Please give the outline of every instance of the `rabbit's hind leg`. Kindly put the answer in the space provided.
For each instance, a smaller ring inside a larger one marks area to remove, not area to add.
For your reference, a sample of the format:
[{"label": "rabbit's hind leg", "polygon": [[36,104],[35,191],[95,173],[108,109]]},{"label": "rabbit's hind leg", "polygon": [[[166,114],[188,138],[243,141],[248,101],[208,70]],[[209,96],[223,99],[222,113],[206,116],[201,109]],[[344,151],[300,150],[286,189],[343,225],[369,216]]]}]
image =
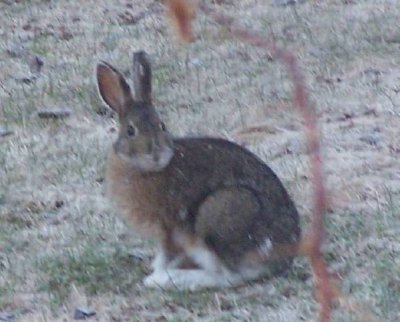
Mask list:
[{"label": "rabbit's hind leg", "polygon": [[158,287],[163,289],[174,288],[181,290],[195,290],[205,288],[213,288],[234,286],[240,284],[242,277],[229,271],[215,253],[211,250],[199,239],[194,236],[181,232],[175,232],[173,240],[177,245],[183,249],[186,257],[186,261],[191,261],[192,267],[184,267],[183,262],[176,266],[168,265],[165,269],[155,270],[154,273],[147,277],[144,281],[145,286],[150,287]]},{"label": "rabbit's hind leg", "polygon": [[260,240],[265,239],[265,234],[260,235],[257,229],[261,226],[267,226],[269,225],[261,220],[262,208],[257,193],[247,187],[239,186],[232,186],[230,187],[224,187],[213,192],[205,199],[198,209],[195,228],[196,234],[220,261],[233,272],[239,272],[241,262],[248,251],[255,248]]},{"label": "rabbit's hind leg", "polygon": [[156,253],[151,265],[154,272],[159,271],[163,271],[168,269],[181,268],[198,268],[196,264],[186,255],[184,248],[179,245],[175,240],[172,235],[170,231],[166,230],[162,233],[162,237],[159,243],[159,247]]},{"label": "rabbit's hind leg", "polygon": [[176,231],[173,236],[175,241],[184,251],[186,255],[197,267],[209,272],[219,273],[227,269],[221,261],[219,257],[212,250],[208,248],[202,239],[192,235],[178,231]]},{"label": "rabbit's hind leg", "polygon": [[244,186],[234,186],[218,189],[208,196],[199,207],[195,225],[196,234],[219,259],[222,264],[235,274],[241,276],[243,282],[256,280],[262,277],[270,277],[285,271],[290,265],[291,259],[269,260],[269,255],[274,253],[274,244],[271,238],[274,226],[269,217],[275,214],[276,209],[272,205],[267,208],[260,203],[261,198],[258,192]]}]

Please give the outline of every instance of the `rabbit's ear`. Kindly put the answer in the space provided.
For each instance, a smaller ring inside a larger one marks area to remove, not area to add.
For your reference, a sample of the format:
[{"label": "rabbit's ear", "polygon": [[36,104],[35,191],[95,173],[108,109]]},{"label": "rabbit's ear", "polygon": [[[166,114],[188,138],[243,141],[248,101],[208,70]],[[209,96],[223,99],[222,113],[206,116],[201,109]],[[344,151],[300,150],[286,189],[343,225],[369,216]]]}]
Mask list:
[{"label": "rabbit's ear", "polygon": [[146,53],[143,51],[138,51],[133,53],[133,81],[135,93],[135,99],[141,101],[151,103],[151,94],[152,90],[151,81],[151,66]]},{"label": "rabbit's ear", "polygon": [[102,61],[97,64],[96,73],[99,92],[102,98],[106,103],[110,107],[120,115],[118,116],[123,116],[126,111],[126,102],[132,99],[130,88],[123,76],[120,72],[109,64]]}]

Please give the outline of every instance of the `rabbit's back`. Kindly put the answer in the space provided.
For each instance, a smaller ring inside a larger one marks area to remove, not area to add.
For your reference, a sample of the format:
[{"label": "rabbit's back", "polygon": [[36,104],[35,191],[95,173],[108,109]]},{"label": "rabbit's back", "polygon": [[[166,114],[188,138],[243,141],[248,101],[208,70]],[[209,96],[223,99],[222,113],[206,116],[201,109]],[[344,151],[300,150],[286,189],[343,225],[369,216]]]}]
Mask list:
[{"label": "rabbit's back", "polygon": [[271,169],[254,154],[236,144],[226,140],[214,138],[186,138],[174,140],[174,155],[168,167],[163,171],[168,180],[169,195],[180,199],[181,204],[191,204],[195,207],[196,203],[201,202],[198,198],[202,198],[216,190],[224,187],[237,186],[246,187],[254,192],[258,197],[262,208],[266,210],[266,216],[272,220],[283,210],[297,217],[297,211],[281,182]]}]

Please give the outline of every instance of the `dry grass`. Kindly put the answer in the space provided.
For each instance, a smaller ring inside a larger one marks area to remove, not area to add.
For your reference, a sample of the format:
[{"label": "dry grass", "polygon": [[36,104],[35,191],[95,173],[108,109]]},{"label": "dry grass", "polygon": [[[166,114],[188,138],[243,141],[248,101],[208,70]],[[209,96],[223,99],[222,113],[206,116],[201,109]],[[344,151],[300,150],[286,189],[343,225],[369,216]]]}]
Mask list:
[{"label": "dry grass", "polygon": [[[312,320],[316,309],[312,296],[312,282],[309,268],[305,260],[297,260],[289,276],[226,291],[182,292],[163,293],[144,289],[140,282],[147,271],[153,244],[137,238],[120,222],[104,197],[102,180],[107,151],[114,137],[115,120],[104,112],[97,95],[92,74],[96,59],[108,60],[129,74],[131,52],[141,48],[147,50],[154,59],[154,86],[156,102],[171,131],[177,135],[217,135],[240,142],[266,160],[282,179],[296,202],[306,226],[311,208],[308,163],[301,122],[290,105],[291,84],[281,65],[271,60],[260,50],[239,44],[205,17],[199,15],[195,25],[196,42],[183,48],[175,41],[159,1],[31,1],[12,3],[1,2],[2,22],[0,26],[0,124],[14,131],[14,135],[0,138],[0,312],[12,312],[18,321],[52,321],[64,318],[70,320],[76,305],[87,305],[95,310],[98,321],[230,321],[257,320],[285,321]],[[295,51],[306,76],[323,130],[323,158],[329,193],[328,240],[325,247],[327,260],[341,280],[344,293],[352,300],[372,311],[379,321],[396,321],[400,319],[400,241],[400,173],[398,163],[400,152],[400,55],[399,7],[396,1],[384,0],[307,2],[293,7],[279,7],[263,1],[216,1],[218,9],[237,16],[246,26],[265,34],[272,34],[278,43]],[[67,120],[40,120],[34,115],[38,109],[69,106],[75,113]],[[338,309],[333,316],[335,321],[355,321],[363,318]],[[37,55],[45,64],[39,74],[33,59]]]}]

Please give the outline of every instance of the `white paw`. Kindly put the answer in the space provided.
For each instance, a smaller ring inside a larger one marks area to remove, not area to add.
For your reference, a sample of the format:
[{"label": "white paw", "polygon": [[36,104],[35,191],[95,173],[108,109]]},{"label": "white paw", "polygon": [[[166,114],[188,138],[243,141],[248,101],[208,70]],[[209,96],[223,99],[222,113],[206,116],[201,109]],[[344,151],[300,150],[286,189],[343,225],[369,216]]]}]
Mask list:
[{"label": "white paw", "polygon": [[187,290],[194,291],[201,287],[197,280],[193,280],[188,276],[187,276],[185,271],[177,270],[171,270],[169,271],[157,271],[146,277],[143,282],[145,287],[152,288],[168,289]]},{"label": "white paw", "polygon": [[191,270],[175,269],[171,269],[169,270],[157,271],[148,276],[144,280],[144,284],[146,287],[166,289],[188,290],[193,291],[204,288],[209,288],[229,286],[227,276],[221,275],[214,275],[213,273],[198,269]]},{"label": "white paw", "polygon": [[145,286],[145,287],[154,288],[167,288],[172,286],[172,282],[170,277],[168,273],[164,271],[155,271],[155,272],[145,278],[143,282]]}]

